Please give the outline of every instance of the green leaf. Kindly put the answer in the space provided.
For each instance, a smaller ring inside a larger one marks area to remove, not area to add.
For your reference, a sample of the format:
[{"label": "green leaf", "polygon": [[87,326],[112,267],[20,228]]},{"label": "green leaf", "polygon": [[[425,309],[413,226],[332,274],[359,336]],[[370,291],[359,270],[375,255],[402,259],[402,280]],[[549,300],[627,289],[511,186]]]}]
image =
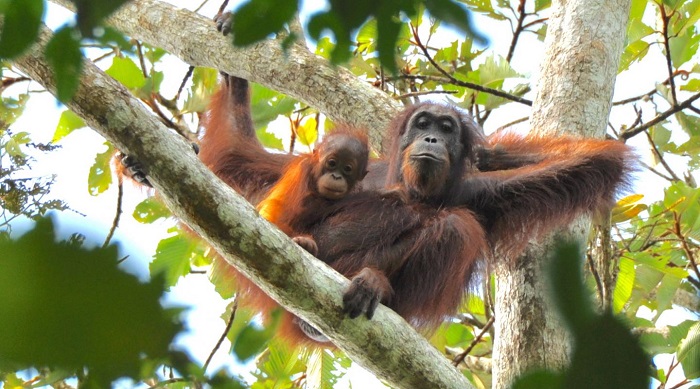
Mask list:
[{"label": "green leaf", "polygon": [[16,57],[30,47],[37,39],[45,9],[45,4],[44,0],[6,0],[0,5],[3,17],[2,29],[0,32],[0,58],[9,59]]},{"label": "green leaf", "polygon": [[86,380],[94,386],[109,387],[114,378],[125,377],[139,379],[141,357],[164,358],[174,337],[182,327],[174,321],[173,312],[165,310],[160,305],[163,289],[160,282],[141,283],[132,275],[125,273],[118,268],[118,252],[115,246],[88,250],[63,242],[56,242],[53,224],[49,219],[40,219],[33,230],[14,241],[0,242],[0,269],[0,293],[3,297],[0,301],[0,364],[0,370],[48,366],[87,373]]},{"label": "green leaf", "polygon": [[26,93],[22,93],[17,96],[17,98],[9,97],[2,97],[0,107],[0,122],[4,123],[5,126],[10,126],[21,116],[24,111],[26,104],[29,99],[29,95]]},{"label": "green leaf", "polygon": [[[379,20],[377,31],[377,49],[380,61],[389,73],[394,74],[398,71],[395,56],[395,47],[397,39],[401,30],[401,23],[395,20],[392,14],[386,11],[386,13],[376,15]],[[339,51],[338,47],[342,44],[339,42],[335,51]]]},{"label": "green leaf", "polygon": [[188,96],[183,106],[184,113],[201,112],[205,111],[209,103],[211,95],[215,92],[218,86],[218,71],[212,68],[196,67],[193,72],[192,81],[193,85],[188,92]]},{"label": "green leaf", "polygon": [[475,338],[471,330],[466,326],[460,323],[449,323],[444,335],[446,344],[451,347],[463,347],[468,346],[470,342]]},{"label": "green leaf", "polygon": [[613,312],[620,313],[631,296],[634,285],[635,275],[635,268],[633,260],[624,257],[619,259],[619,271],[613,294]]},{"label": "green leaf", "polygon": [[480,73],[480,80],[483,85],[493,86],[500,86],[505,79],[511,78],[522,77],[522,75],[515,71],[505,59],[493,55],[486,58],[485,62],[479,67]]},{"label": "green leaf", "polygon": [[700,135],[700,118],[693,116],[687,114],[683,112],[678,112],[675,116],[684,132],[691,136],[691,137]]},{"label": "green leaf", "polygon": [[233,345],[233,351],[241,362],[245,362],[254,356],[259,354],[266,346],[274,334],[281,318],[283,313],[283,309],[277,309],[270,313],[271,319],[271,324],[261,329],[258,324],[251,322],[240,332]]},{"label": "green leaf", "polygon": [[562,389],[562,378],[561,374],[545,371],[528,372],[517,379],[517,381],[513,384],[512,389]]},{"label": "green leaf", "polygon": [[551,6],[551,0],[535,0],[535,12],[539,12]]},{"label": "green leaf", "polygon": [[25,157],[27,156],[22,150],[20,146],[25,145],[31,141],[27,132],[20,132],[13,135],[9,138],[5,144],[5,149],[9,155],[17,157]]},{"label": "green leaf", "polygon": [[571,243],[567,244],[561,243],[557,245],[554,258],[549,267],[549,279],[553,287],[553,296],[557,307],[565,323],[571,328],[573,333],[580,333],[585,327],[589,326],[594,317],[593,311],[591,307],[592,304],[583,284],[580,266],[580,261],[582,254],[576,244]]},{"label": "green leaf", "polygon": [[190,260],[196,245],[181,233],[177,234],[161,240],[158,245],[154,259],[149,266],[152,277],[161,276],[164,280],[167,288],[175,285],[180,277],[187,275],[190,271]]},{"label": "green leaf", "polygon": [[249,45],[265,38],[269,35],[280,31],[288,21],[292,19],[298,8],[298,0],[287,0],[283,1],[273,0],[251,0],[244,4],[234,12],[234,18],[235,22],[232,27],[232,32],[234,44],[241,46]]},{"label": "green leaf", "polygon": [[105,142],[104,146],[107,146],[107,150],[102,153],[97,154],[95,162],[90,169],[88,179],[88,190],[91,195],[95,196],[107,190],[112,182],[112,176],[110,163],[114,150],[110,142]]},{"label": "green leaf", "polygon": [[690,28],[685,30],[686,31],[669,40],[670,51],[671,57],[674,67],[679,67],[692,59],[698,50],[698,45],[700,41],[700,35],[697,34],[694,28]]},{"label": "green leaf", "polygon": [[629,42],[634,42],[655,33],[655,30],[643,22],[641,18],[637,19],[633,19],[628,23],[627,32],[627,38]]},{"label": "green leaf", "polygon": [[488,43],[487,38],[474,28],[474,23],[469,12],[459,4],[452,0],[431,0],[425,2],[426,9],[435,17],[459,29],[464,32],[476,42],[483,45]]},{"label": "green leaf", "polygon": [[74,29],[66,26],[57,31],[48,43],[45,50],[45,54],[47,61],[51,64],[56,80],[56,97],[62,102],[67,102],[74,94],[79,84],[79,78],[82,67],[82,55],[80,49],[80,43]]},{"label": "green leaf", "polygon": [[167,218],[173,215],[168,208],[160,201],[155,197],[149,197],[141,202],[136,206],[132,215],[135,220],[141,223],[148,224],[152,223],[162,218]]},{"label": "green leaf", "polygon": [[259,129],[268,125],[272,121],[276,119],[281,115],[286,116],[292,113],[298,101],[287,96],[257,84],[251,84],[251,107],[253,123],[255,128]]},{"label": "green leaf", "polygon": [[691,379],[700,378],[700,323],[695,323],[689,330],[686,338],[681,341],[678,348],[677,356],[682,365],[686,378]]},{"label": "green leaf", "polygon": [[62,113],[55,131],[51,142],[55,143],[59,141],[77,129],[85,127],[86,125],[82,118],[73,112],[69,110],[62,111]]},{"label": "green leaf", "polygon": [[323,389],[331,389],[335,388],[338,381],[345,373],[345,371],[336,369],[336,359],[329,349],[322,348],[317,348],[312,351],[307,363],[306,380],[308,387]]},{"label": "green leaf", "polygon": [[641,40],[637,40],[630,43],[624,50],[621,57],[618,73],[629,69],[630,65],[635,62],[639,61],[645,57],[649,51],[650,43]]},{"label": "green leaf", "polygon": [[591,388],[604,389],[649,389],[648,368],[650,361],[641,348],[636,338],[620,320],[608,313],[597,315],[595,319],[574,334],[575,340],[573,355],[569,369],[565,373],[565,379],[561,388],[572,389],[587,389]]},{"label": "green leaf", "polygon": [[284,146],[281,139],[279,138],[273,133],[267,131],[267,127],[256,130],[256,135],[264,147],[276,150],[283,150]]},{"label": "green leaf", "polygon": [[146,78],[143,74],[142,70],[138,67],[132,59],[124,57],[119,57],[115,56],[113,59],[112,64],[105,72],[131,90],[137,89],[143,87],[146,82]]},{"label": "green leaf", "polygon": [[77,10],[77,25],[84,37],[89,37],[93,36],[95,27],[101,24],[103,19],[119,8],[123,4],[129,1],[127,0],[71,0],[76,4]]}]

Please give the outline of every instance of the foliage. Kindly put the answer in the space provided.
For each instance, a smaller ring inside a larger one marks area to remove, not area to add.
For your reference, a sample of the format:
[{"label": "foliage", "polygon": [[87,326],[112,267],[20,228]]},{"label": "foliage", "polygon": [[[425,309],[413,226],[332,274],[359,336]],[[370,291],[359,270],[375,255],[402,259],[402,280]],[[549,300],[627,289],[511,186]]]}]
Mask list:
[{"label": "foliage", "polygon": [[0,369],[22,369],[45,366],[55,370],[78,372],[85,381],[97,387],[104,386],[119,377],[139,378],[142,357],[162,358],[167,356],[169,345],[181,326],[175,322],[174,312],[163,310],[159,302],[162,292],[162,282],[158,280],[145,284],[139,283],[135,277],[119,270],[116,247],[88,250],[66,242],[56,242],[52,222],[48,219],[39,219],[35,228],[18,239],[0,244],[1,258],[0,292],[4,297],[0,304],[0,314],[4,319],[0,323]]},{"label": "foliage", "polygon": [[[81,39],[110,39],[110,35],[114,35],[112,29],[108,35],[101,29],[97,30],[104,18],[129,0],[73,0],[77,8],[76,25],[67,25],[56,31],[47,45],[45,54],[52,66],[57,82],[57,95],[60,101],[68,101],[75,92],[82,67],[82,54],[80,48]],[[0,4],[0,13],[3,17],[3,24],[0,39],[0,59],[11,59],[20,55],[34,43],[40,32],[46,6],[46,0],[2,0]]]},{"label": "foliage", "polygon": [[2,97],[0,108],[0,241],[9,238],[11,230],[11,222],[20,216],[35,219],[45,214],[51,210],[64,210],[68,208],[62,200],[46,198],[50,192],[54,177],[33,177],[29,174],[33,158],[28,154],[30,150],[45,153],[53,150],[57,147],[49,144],[40,144],[32,142],[27,132],[13,133],[9,128],[23,112],[29,96],[21,93],[17,98],[9,97]]},{"label": "foliage", "polygon": [[[307,26],[311,39],[320,40],[325,32],[331,32],[336,44],[330,55],[331,61],[336,64],[346,62],[350,59],[354,42],[353,37],[361,26],[371,19],[377,23],[373,36],[376,41],[376,49],[381,64],[391,73],[397,72],[394,51],[401,30],[404,16],[413,19],[420,16],[426,10],[435,17],[458,28],[483,43],[486,38],[475,30],[468,11],[457,2],[452,0],[408,1],[390,1],[378,2],[370,0],[358,0],[351,2],[340,0],[330,0],[328,9],[312,15]],[[285,24],[292,20],[298,8],[298,1],[250,0],[234,12],[233,43],[239,45],[248,45],[261,40],[272,34],[280,32]]]},{"label": "foliage", "polygon": [[[579,284],[573,265],[555,271],[563,289],[559,295],[569,302],[561,306],[576,335],[574,365],[566,374],[534,373],[520,383],[521,387],[561,387],[563,381],[582,375],[609,383],[616,382],[605,372],[631,373],[625,379],[631,386],[650,374],[659,388],[690,388],[700,373],[697,318],[700,313],[700,192],[694,179],[700,166],[700,122],[696,100],[700,98],[700,66],[697,58],[700,0],[653,1],[632,0],[627,36],[619,68],[621,84],[643,67],[645,80],[654,80],[654,86],[633,95],[616,95],[608,136],[632,143],[653,157],[640,168],[640,190],[653,178],[651,186],[664,188],[657,199],[634,192],[619,201],[611,215],[612,225],[603,224],[592,238],[586,257],[586,289]],[[517,2],[469,0],[361,2],[331,1],[327,9],[311,16],[307,26],[317,54],[349,69],[353,74],[406,104],[428,97],[456,103],[488,130],[513,126],[522,120],[512,112],[526,116],[533,88],[532,71],[525,66],[531,49],[544,39],[550,2],[545,0]],[[193,141],[198,135],[198,121],[217,85],[217,70],[195,68],[187,78],[163,68],[173,57],[161,49],[128,39],[112,29],[94,29],[118,2],[81,1],[77,26],[57,31],[53,57],[67,96],[75,80],[81,48],[159,117],[171,129]],[[347,370],[350,362],[342,353],[291,351],[272,338],[276,323],[260,323],[253,313],[232,302],[221,318],[230,325],[228,351],[240,361],[250,360],[254,388],[333,386]],[[9,130],[33,93],[27,88],[8,96],[7,87],[27,82],[4,61],[0,143],[0,198],[5,212],[33,217],[66,205],[42,201],[51,187],[17,178],[28,166],[27,150],[35,146],[25,132]],[[464,301],[458,315],[448,320],[429,340],[453,360],[477,387],[490,387],[490,371],[477,363],[490,361],[494,338],[492,329],[494,284],[485,276],[482,287]],[[280,151],[308,151],[332,124],[318,110],[259,85],[252,85],[253,117],[257,134],[265,146]],[[181,228],[172,228],[159,244],[149,269],[164,290],[194,273],[209,269],[210,280],[224,299],[234,297],[235,285],[206,244],[194,240]],[[251,0],[237,10],[234,35],[239,44],[248,44],[280,31],[298,10],[299,1]],[[0,38],[0,57],[15,58],[35,39],[44,1],[0,0],[5,27]],[[147,374],[131,375],[141,380],[165,365],[178,373],[168,387],[205,382],[212,385],[241,384],[224,372],[210,372],[184,355],[171,353],[167,357],[143,360]],[[474,25],[468,15],[510,32],[507,47],[485,47],[475,34],[449,34],[443,22],[450,22],[469,32]],[[99,195],[116,185],[109,162],[110,144],[95,152],[95,162],[87,179],[92,194]],[[602,356],[613,357],[618,350],[640,357],[627,328],[637,335],[644,352],[652,358],[652,368],[639,373],[639,359],[628,358],[634,367],[613,369]],[[133,210],[133,218],[145,224],[169,218],[169,211],[155,199],[147,199]],[[70,142],[69,133],[86,125],[74,114],[66,110],[54,132],[54,142]],[[5,385],[23,385],[25,376],[15,374],[17,368],[6,369]],[[613,259],[599,269],[592,260],[606,253]],[[40,369],[38,378],[75,373],[51,368],[51,375]],[[185,88],[175,94],[164,87],[182,84]],[[603,315],[588,299],[595,294]],[[688,320],[668,320],[679,315]]]}]

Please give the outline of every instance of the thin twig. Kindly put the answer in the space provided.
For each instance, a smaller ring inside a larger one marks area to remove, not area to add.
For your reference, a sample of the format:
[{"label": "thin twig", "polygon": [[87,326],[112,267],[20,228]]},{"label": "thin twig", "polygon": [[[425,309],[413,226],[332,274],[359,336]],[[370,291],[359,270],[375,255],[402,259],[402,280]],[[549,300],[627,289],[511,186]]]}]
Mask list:
[{"label": "thin twig", "polygon": [[677,212],[674,212],[674,232],[676,236],[680,239],[681,245],[691,266],[694,271],[697,278],[700,279],[700,270],[696,262],[694,254],[689,246],[687,241],[682,232],[680,220],[680,217]]},{"label": "thin twig", "polygon": [[671,56],[670,42],[670,38],[668,34],[669,20],[674,16],[675,12],[674,10],[670,15],[666,15],[666,9],[663,3],[659,5],[663,26],[662,30],[663,38],[663,42],[665,49],[665,55],[672,97],[672,105],[675,106],[678,104],[675,88],[675,83],[673,77],[673,68]]},{"label": "thin twig", "polygon": [[113,220],[112,225],[106,238],[102,246],[103,248],[108,246],[112,238],[119,223],[122,212],[123,192],[123,179],[121,175],[117,173],[118,186],[117,184],[118,191],[117,200],[117,204],[115,216]]},{"label": "thin twig", "polygon": [[415,97],[424,95],[435,94],[456,94],[457,92],[458,91],[454,91],[446,90],[448,91],[439,90],[436,90],[432,91],[421,91],[411,92],[403,94],[398,97],[400,99]]},{"label": "thin twig", "polygon": [[513,33],[513,36],[506,59],[507,62],[510,63],[513,56],[515,48],[517,44],[519,37],[524,29],[524,22],[527,15],[525,12],[525,0],[520,0],[517,10],[518,14],[519,13],[517,25]]},{"label": "thin twig", "polygon": [[209,0],[205,0],[192,12],[197,13],[207,4]]},{"label": "thin twig", "polygon": [[520,103],[525,105],[532,106],[532,101],[516,96],[507,93],[496,89],[485,87],[481,85],[469,82],[458,80],[446,71],[433,59],[428,50],[428,48],[423,45],[421,41],[416,27],[412,25],[413,34],[416,44],[421,50],[430,63],[435,67],[437,71],[447,77],[450,83],[455,85],[469,88],[478,91],[491,94],[512,101]]},{"label": "thin twig", "polygon": [[661,122],[672,115],[685,109],[690,107],[693,102],[700,98],[700,93],[697,93],[682,103],[677,105],[658,115],[653,119],[645,124],[635,128],[631,128],[621,132],[621,139],[626,140],[636,135]]},{"label": "thin twig", "polygon": [[475,339],[471,343],[463,352],[456,356],[453,360],[453,365],[458,366],[481,340],[484,335],[488,332],[490,328],[493,324],[495,320],[495,316],[492,316],[482,329]]},{"label": "thin twig", "polygon": [[185,86],[187,82],[192,75],[195,68],[194,66],[190,66],[179,87],[175,97],[174,102],[178,101]]},{"label": "thin twig", "polygon": [[238,305],[237,297],[235,297],[234,300],[231,314],[227,322],[226,327],[224,331],[221,335],[215,346],[212,350],[210,354],[204,364],[202,370],[206,373],[207,368],[215,354],[221,346],[223,342],[226,338],[232,326],[237,311]]},{"label": "thin twig", "polygon": [[[649,98],[654,94],[658,92],[658,89],[654,88],[648,92],[640,95],[625,99],[619,101],[613,102],[613,106],[624,105],[630,103],[647,98]],[[660,84],[667,85],[671,83],[671,79],[681,75],[681,78],[685,80],[689,77],[689,72],[684,70],[676,70],[671,77],[665,80]]]}]

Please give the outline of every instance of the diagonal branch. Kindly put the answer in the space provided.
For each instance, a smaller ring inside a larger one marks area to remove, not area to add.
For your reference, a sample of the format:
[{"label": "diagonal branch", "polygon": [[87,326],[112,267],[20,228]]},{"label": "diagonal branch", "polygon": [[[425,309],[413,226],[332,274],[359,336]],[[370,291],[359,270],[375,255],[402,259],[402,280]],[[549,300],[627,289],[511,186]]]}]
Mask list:
[{"label": "diagonal branch", "polygon": [[675,105],[666,111],[658,115],[650,121],[642,125],[622,131],[620,134],[620,139],[626,140],[642,132],[643,132],[666,119],[672,115],[685,109],[690,108],[693,102],[700,98],[700,93],[698,93],[685,100],[683,103]]}]

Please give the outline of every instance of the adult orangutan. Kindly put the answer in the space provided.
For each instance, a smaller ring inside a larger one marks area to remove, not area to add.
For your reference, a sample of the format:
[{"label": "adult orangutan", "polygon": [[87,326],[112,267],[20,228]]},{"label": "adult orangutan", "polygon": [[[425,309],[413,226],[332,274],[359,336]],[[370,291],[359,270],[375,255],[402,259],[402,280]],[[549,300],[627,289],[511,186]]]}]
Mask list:
[{"label": "adult orangutan", "polygon": [[[629,148],[620,142],[566,137],[548,137],[501,134],[486,139],[469,117],[449,105],[425,103],[406,108],[392,121],[387,136],[392,145],[386,158],[371,161],[360,192],[351,194],[323,208],[324,218],[310,228],[310,234],[318,246],[317,257],[351,279],[351,285],[344,295],[345,310],[353,317],[364,315],[371,317],[378,303],[383,302],[418,327],[431,328],[454,312],[474,275],[496,247],[512,256],[523,249],[528,240],[564,224],[580,214],[603,210],[611,204],[615,194],[626,181],[634,158]],[[221,88],[213,98],[204,123],[205,131],[201,144],[200,158],[216,174],[254,204],[258,203],[280,178],[284,168],[295,157],[266,151],[257,139],[251,121],[247,81],[225,75]],[[300,322],[302,330],[317,341],[324,337],[304,322]],[[385,196],[394,191],[401,196]]]}]

